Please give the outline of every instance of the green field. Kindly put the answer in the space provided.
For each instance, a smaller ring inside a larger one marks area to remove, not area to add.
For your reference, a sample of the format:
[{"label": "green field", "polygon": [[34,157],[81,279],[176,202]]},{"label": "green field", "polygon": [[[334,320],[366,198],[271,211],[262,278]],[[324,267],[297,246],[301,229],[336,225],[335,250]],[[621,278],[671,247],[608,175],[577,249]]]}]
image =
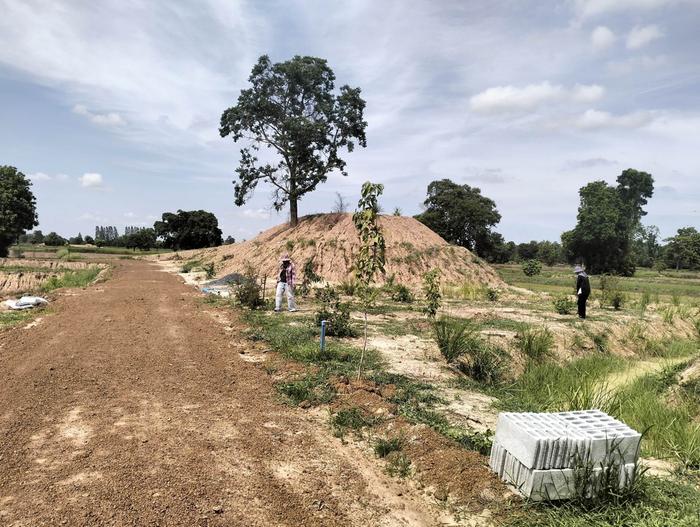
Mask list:
[{"label": "green field", "polygon": [[[72,245],[69,247],[70,253],[83,254],[127,255],[148,255],[168,253],[172,252],[170,249],[156,248],[145,251],[137,249],[130,249],[123,247],[113,247],[107,246],[103,247],[89,246]],[[23,244],[13,246],[11,249],[15,251],[19,251],[26,256],[30,256],[34,253],[55,253],[62,249],[66,249],[68,246],[47,246],[39,245]]]},{"label": "green field", "polygon": [[[633,277],[625,277],[620,279],[620,290],[632,296],[639,296],[647,292],[655,300],[669,301],[674,297],[682,299],[687,303],[697,303],[700,299],[700,272],[667,270],[659,272],[648,269],[638,269]],[[575,286],[575,276],[570,266],[543,266],[541,274],[529,277],[524,274],[520,265],[514,264],[494,265],[503,280],[510,285],[527,289],[537,292],[546,292],[554,294],[573,294]],[[591,285],[594,293],[600,290],[600,276],[591,276]]]}]

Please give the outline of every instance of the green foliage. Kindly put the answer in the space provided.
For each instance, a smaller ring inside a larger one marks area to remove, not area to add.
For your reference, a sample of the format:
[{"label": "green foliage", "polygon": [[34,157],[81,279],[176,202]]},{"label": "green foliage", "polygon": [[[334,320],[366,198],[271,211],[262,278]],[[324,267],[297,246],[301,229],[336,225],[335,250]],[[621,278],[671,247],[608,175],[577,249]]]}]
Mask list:
[{"label": "green foliage", "polygon": [[84,269],[67,271],[58,276],[53,276],[43,283],[41,289],[45,291],[50,291],[55,289],[71,287],[85,287],[93,282],[97,277],[101,270],[101,269],[96,266]]},{"label": "green foliage", "polygon": [[215,277],[215,267],[213,262],[208,262],[210,263],[204,264],[202,265],[202,269],[205,273],[207,279],[211,279]]},{"label": "green foliage", "polygon": [[642,209],[653,193],[653,177],[645,172],[627,169],[617,178],[618,186],[613,188],[604,181],[595,181],[583,187],[579,192],[581,200],[575,229],[562,234],[562,239],[569,261],[582,259],[592,274],[614,273],[626,276],[633,276],[635,268],[632,243],[634,231],[638,228],[641,217],[647,213]]},{"label": "green foliage", "polygon": [[685,227],[678,230],[676,235],[666,240],[667,244],[664,249],[665,259],[668,265],[677,269],[696,269],[700,268],[700,234],[695,227]]},{"label": "green foliage", "polygon": [[398,452],[388,457],[388,463],[386,469],[387,474],[393,477],[405,478],[410,476],[412,463],[406,454],[402,452]]},{"label": "green foliage", "polygon": [[538,362],[542,362],[551,356],[554,343],[554,336],[548,328],[543,326],[537,328],[527,327],[518,335],[517,342],[517,346],[520,351],[531,360]]},{"label": "green foliage", "polygon": [[343,280],[338,286],[338,290],[343,294],[349,296],[354,296],[356,292],[357,288],[357,282],[354,280]]},{"label": "green foliage", "polygon": [[202,210],[188,211],[178,210],[177,213],[166,212],[162,214],[162,220],[154,223],[154,231],[157,236],[163,239],[163,245],[174,250],[184,250],[218,246],[222,244],[222,232],[219,228],[216,216],[212,213]]},{"label": "green foliage", "polygon": [[558,295],[553,301],[554,308],[557,313],[561,315],[567,315],[571,313],[576,308],[576,304],[569,295]]},{"label": "green foliage", "polygon": [[44,237],[44,243],[48,246],[52,246],[56,247],[65,245],[67,242],[67,240],[59,235],[55,232],[51,232]]},{"label": "green foliage", "polygon": [[622,291],[620,285],[620,277],[613,275],[602,275],[600,278],[600,284],[601,294],[600,301],[602,306],[608,306],[612,307],[616,310],[620,310],[623,305],[626,301],[626,296]]},{"label": "green foliage", "polygon": [[392,300],[396,302],[405,303],[411,303],[415,301],[415,296],[409,288],[402,284],[397,284],[393,289],[391,296]]},{"label": "green foliage", "polygon": [[331,426],[336,437],[344,437],[350,430],[356,434],[360,435],[363,428],[370,427],[377,423],[377,418],[370,416],[360,408],[356,407],[352,407],[347,409],[342,409],[331,416]]},{"label": "green foliage", "polygon": [[490,301],[494,302],[498,301],[500,295],[500,291],[498,289],[490,287],[486,289],[486,298]]},{"label": "green foliage", "polygon": [[400,436],[396,436],[389,438],[378,438],[374,445],[374,452],[377,457],[381,458],[385,458],[393,452],[397,452],[401,451],[405,443],[405,438]]},{"label": "green foliage", "polygon": [[327,321],[327,325],[326,334],[330,336],[345,337],[351,337],[357,335],[351,323],[349,304],[340,302],[339,296],[335,289],[328,284],[322,289],[316,289],[316,297],[320,304],[320,308],[315,315],[315,322],[318,327],[324,319]]},{"label": "green foliage", "polygon": [[36,200],[30,188],[32,183],[23,173],[18,171],[15,167],[4,165],[0,167],[0,258],[8,255],[8,247],[17,240],[20,235],[39,224],[36,210]]},{"label": "green foliage", "polygon": [[[235,204],[241,206],[248,200],[259,182],[266,182],[274,186],[273,205],[279,211],[289,202],[292,227],[298,224],[297,201],[325,181],[328,174],[335,170],[345,174],[345,161],[339,156],[342,150],[353,151],[356,143],[364,147],[366,143],[365,131],[367,124],[363,119],[365,102],[360,96],[360,89],[341,86],[339,95],[334,94],[335,75],[324,59],[306,56],[297,56],[285,62],[273,64],[264,54],[253,68],[249,80],[252,86],[241,91],[236,105],[223,112],[219,131],[222,137],[231,136],[235,141],[251,139],[252,146],[240,148],[241,158],[237,170],[238,180],[235,184]],[[262,145],[279,158],[261,165],[256,154]]]},{"label": "green foliage", "polygon": [[299,405],[305,403],[312,405],[316,405],[329,403],[335,396],[335,392],[331,386],[326,376],[319,374],[310,374],[301,378],[281,382],[276,385],[277,390],[288,398],[291,403],[295,405]]},{"label": "green foliage", "polygon": [[442,297],[440,289],[440,273],[439,269],[433,269],[425,273],[423,277],[423,290],[426,304],[424,308],[424,313],[431,319],[435,319],[437,313],[441,306],[442,301]]},{"label": "green foliage", "polygon": [[321,281],[322,281],[322,277],[317,274],[315,270],[315,266],[313,257],[305,261],[302,270],[302,280],[299,289],[301,296],[306,297],[310,291],[312,285]]},{"label": "green foliage", "polygon": [[201,264],[199,260],[188,260],[181,266],[180,271],[182,273],[189,273]]},{"label": "green foliage", "polygon": [[450,243],[462,246],[474,251],[480,256],[484,256],[489,249],[492,233],[491,228],[499,222],[501,218],[494,201],[482,195],[479,188],[456,184],[448,179],[432,181],[428,186],[424,212],[415,217]]},{"label": "green foliage", "polygon": [[434,337],[440,352],[449,364],[453,364],[465,354],[466,354],[473,345],[473,341],[478,338],[478,332],[474,326],[467,320],[444,317],[433,322]]},{"label": "green foliage", "polygon": [[530,277],[535,276],[540,274],[542,270],[542,264],[537,260],[531,259],[523,262],[522,267],[523,272],[526,276]]},{"label": "green foliage", "polygon": [[262,308],[265,305],[262,297],[262,288],[259,282],[258,275],[252,267],[248,267],[244,274],[244,278],[240,284],[234,289],[234,296],[238,304],[249,309],[254,310]]}]

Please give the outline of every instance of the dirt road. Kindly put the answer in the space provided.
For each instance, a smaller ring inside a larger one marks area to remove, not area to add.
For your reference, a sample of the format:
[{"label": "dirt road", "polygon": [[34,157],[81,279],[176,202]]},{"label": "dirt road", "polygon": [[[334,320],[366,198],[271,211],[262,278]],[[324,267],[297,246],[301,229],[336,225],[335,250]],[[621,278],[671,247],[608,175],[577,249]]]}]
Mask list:
[{"label": "dirt road", "polygon": [[237,351],[246,344],[234,319],[229,327],[216,321],[197,293],[151,263],[119,260],[110,280],[73,295],[63,295],[54,305],[56,311],[31,328],[16,328],[0,334],[0,525],[19,526],[61,525],[75,526],[130,525],[314,526],[319,525],[440,525],[433,509],[400,484],[384,475],[380,466],[351,446],[343,445],[304,411],[282,405],[263,369],[240,359]]}]

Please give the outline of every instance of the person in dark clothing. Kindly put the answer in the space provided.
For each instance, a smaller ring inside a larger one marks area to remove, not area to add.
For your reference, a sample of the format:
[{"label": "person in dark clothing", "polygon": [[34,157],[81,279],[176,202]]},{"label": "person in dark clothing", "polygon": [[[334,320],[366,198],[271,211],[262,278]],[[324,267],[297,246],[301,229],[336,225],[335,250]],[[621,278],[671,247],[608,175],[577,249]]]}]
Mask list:
[{"label": "person in dark clothing", "polygon": [[586,318],[586,306],[587,300],[590,295],[591,290],[589,277],[581,266],[576,266],[574,270],[577,277],[576,287],[576,291],[578,302],[578,314],[579,318],[584,319]]}]

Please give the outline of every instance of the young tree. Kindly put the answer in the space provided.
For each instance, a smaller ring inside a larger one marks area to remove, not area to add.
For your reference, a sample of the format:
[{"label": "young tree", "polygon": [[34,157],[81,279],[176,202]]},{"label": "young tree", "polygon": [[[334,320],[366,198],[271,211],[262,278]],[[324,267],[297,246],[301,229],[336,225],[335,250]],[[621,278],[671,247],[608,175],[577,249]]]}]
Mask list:
[{"label": "young tree", "polygon": [[222,232],[218,226],[218,220],[214,214],[202,210],[190,211],[178,210],[176,214],[168,212],[162,214],[162,221],[155,222],[154,227],[156,236],[162,238],[164,246],[176,250],[184,250],[218,246],[222,244]]},{"label": "young tree", "polygon": [[369,182],[365,182],[362,187],[361,198],[358,203],[358,209],[353,216],[353,222],[360,238],[360,247],[354,263],[354,270],[358,285],[357,292],[363,306],[364,318],[364,339],[358,374],[358,380],[361,376],[364,358],[367,346],[368,330],[368,323],[367,318],[368,312],[376,300],[377,290],[372,286],[376,275],[385,273],[385,240],[381,228],[378,223],[378,198],[382,193],[384,188],[382,184],[373,184]]},{"label": "young tree", "polygon": [[[238,207],[246,202],[260,181],[268,182],[274,188],[273,205],[279,211],[289,202],[291,226],[298,224],[298,200],[326,180],[329,173],[337,169],[345,176],[345,162],[340,156],[342,148],[352,153],[356,143],[366,147],[365,129],[367,124],[363,119],[365,102],[360,96],[360,89],[343,85],[338,95],[334,94],[335,75],[324,59],[299,55],[285,62],[273,64],[267,55],[260,57],[249,78],[252,87],[241,91],[237,104],[224,112],[221,118],[220,135],[224,137],[231,135],[236,142],[242,139],[250,141],[250,146],[242,148],[235,186],[235,202]],[[263,146],[276,156],[276,161],[261,162],[255,153]]]},{"label": "young tree", "polygon": [[646,213],[642,208],[653,193],[653,177],[649,174],[628,168],[617,178],[618,186],[613,188],[604,181],[595,181],[581,188],[579,193],[581,199],[575,228],[562,234],[562,243],[569,261],[583,261],[591,273],[613,273],[628,276],[634,274],[635,267],[633,259],[632,244],[633,236],[641,218]]},{"label": "young tree", "polygon": [[9,246],[16,241],[21,234],[37,225],[38,221],[36,210],[36,200],[30,189],[31,183],[22,172],[11,166],[0,166],[0,257],[7,256]]},{"label": "young tree", "polygon": [[491,228],[499,222],[501,218],[494,201],[482,195],[480,189],[466,185],[459,185],[447,179],[430,182],[427,191],[428,195],[424,203],[425,211],[415,217],[450,243],[465,247],[475,252],[480,256],[485,256],[491,243]]}]

